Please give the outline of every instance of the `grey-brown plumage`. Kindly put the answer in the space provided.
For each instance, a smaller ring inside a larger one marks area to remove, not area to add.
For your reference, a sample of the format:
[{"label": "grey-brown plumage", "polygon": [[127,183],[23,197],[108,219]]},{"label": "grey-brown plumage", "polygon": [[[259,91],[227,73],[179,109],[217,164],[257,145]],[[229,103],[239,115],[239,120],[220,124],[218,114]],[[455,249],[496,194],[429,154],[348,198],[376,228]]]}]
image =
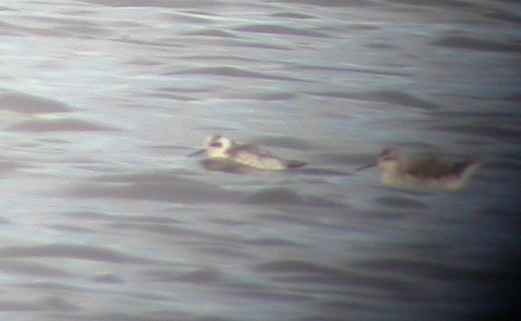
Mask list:
[{"label": "grey-brown plumage", "polygon": [[398,150],[394,149],[384,149],[379,156],[377,165],[381,171],[381,175],[382,183],[389,186],[410,188],[421,187],[451,190],[458,190],[464,187],[468,181],[480,166],[480,162],[473,160],[468,160],[457,162],[446,161],[433,156],[413,159],[406,156]]}]

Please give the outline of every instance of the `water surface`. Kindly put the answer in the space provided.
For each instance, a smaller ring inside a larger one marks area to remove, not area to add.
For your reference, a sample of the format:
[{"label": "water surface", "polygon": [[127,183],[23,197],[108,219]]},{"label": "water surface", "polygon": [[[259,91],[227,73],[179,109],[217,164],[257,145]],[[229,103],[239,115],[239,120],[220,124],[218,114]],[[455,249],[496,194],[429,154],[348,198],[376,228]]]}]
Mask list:
[{"label": "water surface", "polygon": [[[2,193],[0,227],[0,314],[5,320],[200,320],[296,320],[515,320],[514,293],[519,283],[519,253],[518,178],[521,169],[520,120],[521,6],[513,1],[313,1],[166,1],[102,0],[24,1],[0,5],[0,56],[4,64],[0,73],[0,147],[0,181]],[[384,146],[400,146],[409,150],[442,152],[453,158],[478,158],[485,164],[466,190],[456,193],[405,191],[382,187],[375,169],[350,175],[355,168],[371,162]],[[186,156],[200,146],[206,136],[217,133],[263,146],[288,158],[309,161],[309,167],[289,173],[239,172],[216,168]]]}]

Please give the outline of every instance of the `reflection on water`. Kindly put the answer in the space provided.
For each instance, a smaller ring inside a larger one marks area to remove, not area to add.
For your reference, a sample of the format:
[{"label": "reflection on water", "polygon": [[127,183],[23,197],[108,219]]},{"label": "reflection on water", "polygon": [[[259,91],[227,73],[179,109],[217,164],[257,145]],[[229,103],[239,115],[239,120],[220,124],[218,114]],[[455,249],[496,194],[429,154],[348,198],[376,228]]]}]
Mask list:
[{"label": "reflection on water", "polygon": [[[4,63],[0,77],[1,183],[0,316],[10,320],[419,320],[514,320],[514,292],[519,282],[517,178],[521,165],[519,142],[519,63],[521,8],[515,1],[248,1],[89,0],[81,2],[21,1],[0,5],[0,54]],[[383,146],[402,146],[412,150],[444,151],[457,158],[477,158],[485,163],[466,189],[455,193],[397,190],[382,186],[375,168],[352,174],[355,169],[374,160]],[[186,157],[207,136],[219,133],[309,162],[308,167],[288,172],[262,172]]]}]

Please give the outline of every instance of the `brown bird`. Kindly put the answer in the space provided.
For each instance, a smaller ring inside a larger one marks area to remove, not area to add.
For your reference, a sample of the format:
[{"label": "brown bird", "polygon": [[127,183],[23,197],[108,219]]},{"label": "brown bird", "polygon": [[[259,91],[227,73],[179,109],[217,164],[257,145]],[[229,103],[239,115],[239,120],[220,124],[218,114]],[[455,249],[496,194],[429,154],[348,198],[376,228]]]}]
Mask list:
[{"label": "brown bird", "polygon": [[429,188],[453,191],[462,189],[479,167],[481,165],[479,161],[472,160],[468,160],[457,162],[452,162],[440,159],[432,156],[414,159],[408,157],[395,148],[386,148],[380,154],[377,160],[377,164],[373,164],[362,167],[357,170],[378,166],[381,172],[381,180],[384,185],[402,188]]}]

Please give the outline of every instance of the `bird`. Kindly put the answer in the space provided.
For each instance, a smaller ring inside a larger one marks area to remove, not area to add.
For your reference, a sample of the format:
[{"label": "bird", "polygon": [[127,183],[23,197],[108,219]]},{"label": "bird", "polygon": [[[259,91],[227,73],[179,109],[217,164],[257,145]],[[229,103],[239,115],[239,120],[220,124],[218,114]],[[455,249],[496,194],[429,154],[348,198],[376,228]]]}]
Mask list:
[{"label": "bird", "polygon": [[474,160],[468,160],[453,162],[432,156],[415,158],[411,158],[406,155],[397,148],[385,148],[379,155],[376,164],[371,164],[357,169],[357,171],[367,168],[377,166],[381,173],[381,178],[382,184],[392,187],[405,188],[428,188],[452,191],[460,190],[464,188],[470,179],[481,165],[480,161]]},{"label": "bird", "polygon": [[267,151],[263,150],[256,146],[251,144],[240,144],[226,137],[219,135],[212,135],[206,139],[203,149],[198,150],[188,156],[194,156],[205,153],[211,159],[229,161],[233,163],[257,169],[271,171],[278,171],[299,168],[308,164],[305,162],[294,160],[287,160],[276,156]]}]

